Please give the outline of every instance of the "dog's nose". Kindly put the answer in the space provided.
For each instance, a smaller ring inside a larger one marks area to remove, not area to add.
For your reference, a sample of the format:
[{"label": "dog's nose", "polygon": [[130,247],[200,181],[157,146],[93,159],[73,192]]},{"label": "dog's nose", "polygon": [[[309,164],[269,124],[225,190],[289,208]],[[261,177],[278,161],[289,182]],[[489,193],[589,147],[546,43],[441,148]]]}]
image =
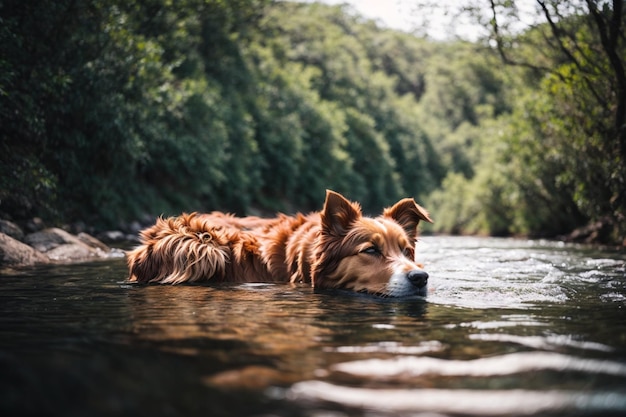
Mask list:
[{"label": "dog's nose", "polygon": [[408,273],[407,277],[411,283],[415,286],[419,288],[426,286],[428,279],[428,273],[422,270],[413,270]]}]

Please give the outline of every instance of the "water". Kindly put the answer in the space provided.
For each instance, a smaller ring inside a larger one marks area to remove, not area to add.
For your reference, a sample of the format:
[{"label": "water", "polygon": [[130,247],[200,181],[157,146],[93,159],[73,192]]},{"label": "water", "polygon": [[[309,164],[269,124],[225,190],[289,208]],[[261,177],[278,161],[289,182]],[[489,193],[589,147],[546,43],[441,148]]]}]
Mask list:
[{"label": "water", "polygon": [[21,415],[282,416],[559,416],[626,415],[626,253],[543,241],[449,237],[425,237],[417,248],[431,276],[429,297],[399,300],[380,299],[340,292],[316,292],[307,286],[282,284],[167,286],[142,286],[125,283],[126,267],[122,259],[67,266],[45,267],[3,273],[0,291],[0,413],[5,416]]}]

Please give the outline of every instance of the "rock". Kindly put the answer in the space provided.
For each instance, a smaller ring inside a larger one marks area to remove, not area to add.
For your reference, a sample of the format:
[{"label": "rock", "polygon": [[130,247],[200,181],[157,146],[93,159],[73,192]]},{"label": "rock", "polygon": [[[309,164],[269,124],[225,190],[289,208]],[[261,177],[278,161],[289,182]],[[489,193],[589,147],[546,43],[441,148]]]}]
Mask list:
[{"label": "rock", "polygon": [[573,231],[569,234],[565,236],[560,236],[559,238],[568,242],[585,243],[609,243],[612,241],[611,237],[611,233],[615,228],[615,221],[607,216],[599,220],[578,228]]},{"label": "rock", "polygon": [[131,234],[138,234],[142,229],[143,231],[144,227],[141,223],[137,221],[132,221],[134,222],[131,222],[128,228],[128,229]]},{"label": "rock", "polygon": [[121,231],[113,230],[115,231],[105,231],[98,234],[98,239],[102,240],[102,241],[111,243],[112,242],[122,242],[126,240],[126,234],[125,234]]},{"label": "rock", "polygon": [[[76,236],[59,228],[49,228],[25,235],[23,231],[14,223],[4,220],[0,220],[0,266],[20,267],[53,262],[78,262],[96,258],[113,257],[123,256],[123,251],[113,250],[99,240],[85,233],[80,233]],[[37,226],[32,225],[28,228],[35,228],[44,224],[35,218]]]},{"label": "rock", "polygon": [[126,241],[130,243],[140,243],[140,239],[138,234],[129,234],[127,235],[126,236]]},{"label": "rock", "polygon": [[51,259],[58,261],[73,261],[86,260],[93,257],[103,257],[104,254],[99,253],[87,245],[80,243],[67,243],[56,247],[45,254]]},{"label": "rock", "polygon": [[103,242],[88,234],[83,232],[82,232],[77,235],[78,239],[82,242],[93,248],[102,250],[104,252],[109,252],[110,248],[105,244]]},{"label": "rock", "polygon": [[47,252],[61,245],[72,241],[72,236],[61,229],[53,228],[25,235],[24,242],[40,252]]},{"label": "rock", "polygon": [[5,266],[23,266],[47,263],[51,260],[45,255],[39,252],[33,248],[23,243],[4,233],[0,233],[0,265]]},{"label": "rock", "polygon": [[68,228],[64,227],[65,230],[69,230],[71,233],[79,235],[79,234],[88,232],[87,231],[87,225],[82,221],[79,221],[72,223]]},{"label": "rock", "polygon": [[41,231],[30,234],[25,237],[25,242],[37,250],[44,253],[52,260],[61,261],[74,261],[85,260],[96,257],[106,257],[110,250],[107,246],[90,236],[83,234],[82,238],[77,237],[59,228],[49,228]]},{"label": "rock", "polygon": [[45,227],[45,225],[42,219],[38,217],[36,217],[26,222],[25,229],[29,232],[35,232],[43,230]]},{"label": "rock", "polygon": [[6,220],[0,220],[0,233],[3,233],[17,240],[22,241],[24,238],[24,233],[20,227],[14,223]]}]

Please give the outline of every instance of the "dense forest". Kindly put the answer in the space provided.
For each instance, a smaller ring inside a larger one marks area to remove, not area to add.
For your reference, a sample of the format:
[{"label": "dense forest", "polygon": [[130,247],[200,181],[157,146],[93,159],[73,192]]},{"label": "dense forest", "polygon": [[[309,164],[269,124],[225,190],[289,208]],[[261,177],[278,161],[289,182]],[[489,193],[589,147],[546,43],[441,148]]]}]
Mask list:
[{"label": "dense forest", "polygon": [[435,232],[555,237],[583,229],[582,237],[602,242],[626,243],[626,77],[626,43],[622,2],[571,2],[585,6],[559,15],[563,1],[539,1],[550,20],[517,33],[507,33],[498,16],[506,6],[492,0],[491,38],[477,41],[436,41],[380,27],[344,6],[258,0],[146,0],[137,2],[114,0],[0,1],[0,217],[20,222],[38,215],[51,225],[84,222],[98,228],[118,227],[134,219],[183,211],[225,210],[240,214],[319,210],[326,187],[361,202],[366,212],[373,213],[403,197],[413,196],[433,214]]}]

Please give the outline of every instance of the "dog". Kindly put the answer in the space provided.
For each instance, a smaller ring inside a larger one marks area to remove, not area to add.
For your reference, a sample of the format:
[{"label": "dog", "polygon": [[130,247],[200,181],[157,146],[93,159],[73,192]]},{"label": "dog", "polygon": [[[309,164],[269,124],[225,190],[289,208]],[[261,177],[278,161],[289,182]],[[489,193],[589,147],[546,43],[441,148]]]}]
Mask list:
[{"label": "dog", "polygon": [[415,249],[420,221],[432,222],[427,211],[410,198],[405,198],[383,211],[382,215],[374,218],[363,215],[359,204],[348,200],[339,193],[327,190],[323,208],[320,212],[290,216],[281,214],[274,218],[238,217],[218,212],[207,214],[190,213],[168,218],[159,217],[155,224],[140,233],[140,246],[127,253],[131,281],[141,283],[179,284],[208,280],[222,282],[276,282],[309,283],[316,289],[342,289],[387,297],[426,296],[428,275],[415,260]]}]

